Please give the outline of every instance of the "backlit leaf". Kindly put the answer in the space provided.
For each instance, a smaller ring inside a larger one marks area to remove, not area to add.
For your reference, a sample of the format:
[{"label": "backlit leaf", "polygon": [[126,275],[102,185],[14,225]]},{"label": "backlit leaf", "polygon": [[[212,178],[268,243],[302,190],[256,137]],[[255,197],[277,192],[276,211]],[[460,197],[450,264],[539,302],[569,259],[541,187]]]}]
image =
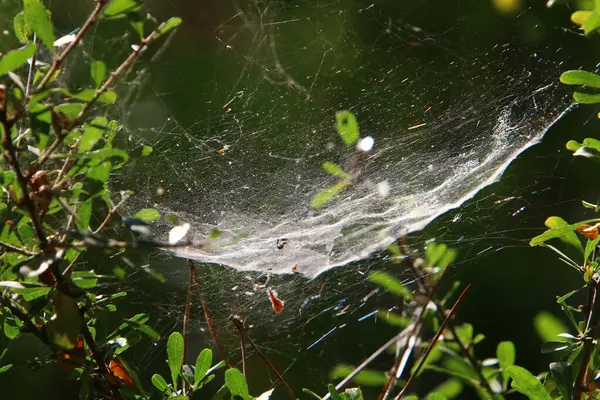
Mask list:
[{"label": "backlit leaf", "polygon": [[507,373],[512,379],[511,387],[517,391],[527,396],[531,400],[550,400],[552,399],[542,384],[537,378],[524,368],[517,366],[511,366],[507,368]]},{"label": "backlit leaf", "polygon": [[183,363],[184,351],[184,343],[183,338],[181,334],[177,332],[174,332],[169,336],[167,344],[168,364],[170,369],[172,381],[175,389],[177,388],[179,373],[180,375]]},{"label": "backlit leaf", "polygon": [[248,387],[245,379],[241,372],[238,369],[232,368],[225,371],[225,384],[229,390],[232,396],[238,396],[244,400],[248,400],[252,398],[251,397],[248,392]]},{"label": "backlit leaf", "polygon": [[359,128],[358,123],[354,115],[350,112],[345,110],[336,112],[336,124],[338,132],[342,141],[346,147],[353,147],[358,142],[359,138]]},{"label": "backlit leaf", "polygon": [[27,26],[36,33],[39,38],[52,53],[54,53],[54,43],[55,39],[52,24],[50,20],[50,13],[39,0],[24,0],[24,15]]},{"label": "backlit leaf", "polygon": [[569,331],[561,320],[549,312],[544,311],[537,314],[534,318],[534,327],[538,335],[544,342],[555,341],[559,338],[558,334]]},{"label": "backlit leaf", "polygon": [[138,10],[141,6],[142,0],[112,0],[104,10],[103,15],[107,17],[110,16],[116,16],[122,14],[133,12]]},{"label": "backlit leaf", "polygon": [[157,221],[160,217],[160,213],[158,210],[150,208],[140,210],[138,213],[136,213],[134,217],[143,221],[149,223]]},{"label": "backlit leaf", "polygon": [[212,351],[209,349],[205,349],[200,352],[197,358],[196,363],[194,374],[194,389],[196,389],[201,381],[207,374],[209,370],[212,363]]},{"label": "backlit leaf", "polygon": [[95,84],[95,87],[98,88],[100,87],[106,76],[107,69],[105,63],[101,61],[92,61],[90,68],[90,74]]},{"label": "backlit leaf", "polygon": [[410,289],[409,289],[394,277],[386,272],[380,271],[376,271],[369,274],[369,280],[374,283],[382,287],[391,293],[403,298],[404,300],[409,301],[413,298],[412,293]]},{"label": "backlit leaf", "polygon": [[21,13],[16,14],[13,20],[13,27],[14,33],[16,37],[20,43],[25,44],[29,42],[32,35],[33,34],[27,25],[25,21],[24,12],[19,12]]},{"label": "backlit leaf", "polygon": [[12,50],[4,54],[0,59],[0,76],[7,74],[7,73],[15,70],[27,62],[27,60],[33,56],[36,50],[35,44],[31,43],[25,46],[18,49]]},{"label": "backlit leaf", "polygon": [[310,206],[314,209],[318,209],[324,207],[328,203],[347,186],[347,181],[343,181],[327,187],[316,194],[315,194],[311,200]]}]

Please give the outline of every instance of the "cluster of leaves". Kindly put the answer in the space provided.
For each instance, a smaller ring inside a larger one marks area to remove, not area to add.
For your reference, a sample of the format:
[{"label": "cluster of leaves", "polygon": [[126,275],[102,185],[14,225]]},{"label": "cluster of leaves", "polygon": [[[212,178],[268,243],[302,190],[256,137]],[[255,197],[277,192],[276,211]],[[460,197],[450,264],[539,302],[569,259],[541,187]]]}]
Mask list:
[{"label": "cluster of leaves", "polygon": [[[337,179],[338,181],[326,187],[314,195],[310,204],[313,209],[318,209],[323,207],[333,200],[336,196],[353,183],[357,177],[355,170],[349,173],[332,161],[327,161],[322,164],[323,170]],[[365,152],[370,151],[373,141],[371,137],[360,138],[359,126],[356,117],[349,111],[344,110],[336,112],[336,125],[337,131],[342,142],[346,149],[352,149],[356,147],[356,152]]]},{"label": "cluster of leaves", "polygon": [[[40,0],[22,0],[23,11],[14,16],[14,34],[21,47],[4,53],[0,59],[0,128],[3,159],[0,164],[1,197],[0,258],[0,326],[6,345],[0,356],[0,373],[9,374],[18,365],[2,363],[12,346],[25,335],[33,336],[47,348],[33,359],[17,361],[37,368],[56,363],[81,384],[80,398],[140,399],[153,398],[186,398],[210,382],[222,362],[212,366],[211,350],[201,352],[194,367],[183,365],[185,347],[181,334],[173,334],[168,341],[168,357],[172,383],[168,384],[160,375],[154,375],[152,382],[159,392],[152,395],[145,390],[135,368],[127,362],[128,350],[142,340],[159,341],[159,335],[148,323],[149,315],[140,314],[124,319],[116,329],[110,329],[110,316],[127,293],[119,290],[109,294],[99,288],[106,282],[118,283],[127,277],[126,269],[117,265],[130,265],[126,255],[127,249],[160,247],[179,245],[190,226],[186,224],[172,229],[167,243],[154,242],[147,226],[161,217],[156,209],[143,209],[127,220],[117,215],[123,204],[133,193],[124,191],[115,197],[107,184],[111,174],[129,162],[130,154],[119,147],[120,124],[103,116],[106,108],[117,101],[117,84],[119,79],[157,39],[175,29],[182,22],[178,17],[159,23],[143,12],[141,0],[96,0],[94,9],[84,24],[75,33],[56,39],[50,12]],[[66,61],[81,49],[84,37],[95,24],[111,24],[114,19],[128,19],[134,36],[139,37],[130,54],[110,72],[106,63],[100,60],[89,61],[89,88],[73,89],[63,78]],[[249,400],[245,381],[238,370],[226,370],[223,393]],[[100,270],[86,269],[86,261],[104,253],[111,256],[113,267],[96,265]],[[152,151],[152,147],[144,146],[135,152],[147,157]]]}]

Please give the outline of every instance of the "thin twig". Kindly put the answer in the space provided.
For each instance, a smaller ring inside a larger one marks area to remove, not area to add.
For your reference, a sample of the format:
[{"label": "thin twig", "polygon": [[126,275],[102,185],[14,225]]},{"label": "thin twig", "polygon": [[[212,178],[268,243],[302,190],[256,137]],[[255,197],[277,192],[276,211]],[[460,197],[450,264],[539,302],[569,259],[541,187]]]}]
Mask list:
[{"label": "thin twig", "polygon": [[[37,55],[37,46],[40,40],[34,32],[33,38],[33,42],[36,46],[36,50],[30,60],[30,64],[29,66],[27,79],[25,91],[25,100],[28,101],[30,97],[33,84],[34,73]],[[22,138],[25,130],[25,125],[24,120],[22,120],[19,127],[19,131],[17,139],[17,148],[20,148]]]},{"label": "thin twig", "polygon": [[[121,65],[111,72],[109,76],[102,86],[96,90],[92,99],[83,105],[81,110],[75,119],[71,122],[71,127],[74,128],[81,124],[87,112],[96,102],[118,79],[127,69],[131,67],[136,60],[148,46],[155,40],[157,36],[164,27],[166,23],[161,23],[156,29],[140,42]],[[57,137],[54,141],[38,159],[34,164],[34,168],[38,168],[46,162],[63,141],[66,135],[56,132]],[[105,0],[100,1],[107,2]]]},{"label": "thin twig", "polygon": [[107,214],[107,215],[104,220],[93,233],[96,234],[100,233],[104,228],[107,224],[111,218],[122,206],[129,197],[129,196],[126,195],[122,197],[122,198]]},{"label": "thin twig", "polygon": [[394,399],[397,400],[401,398],[405,391],[407,391],[410,385],[414,379],[418,374],[420,370],[423,366],[427,358],[433,349],[446,327],[448,323],[455,313],[462,300],[472,285],[468,284],[459,296],[448,314],[442,323],[436,334],[430,343],[419,363],[411,375],[403,388],[400,392]]},{"label": "thin twig", "polygon": [[7,109],[6,86],[0,84],[0,122],[2,129],[2,146],[4,150],[3,155],[6,160],[15,174],[22,193],[22,201],[30,215],[33,227],[42,250],[46,249],[48,242],[42,226],[40,222],[39,217],[35,204],[29,195],[28,180],[23,174],[10,136],[11,128],[14,121],[9,122],[7,119]]},{"label": "thin twig", "polygon": [[[462,341],[458,335],[454,325],[450,320],[448,327],[456,342],[462,355],[467,359],[478,376],[480,385],[489,393],[492,398],[497,394],[493,391],[483,373],[481,366],[469,351],[467,347]],[[409,263],[413,271],[418,277],[417,282],[421,290],[429,295],[430,290],[426,282],[426,277],[420,269],[416,267],[414,263],[409,260]],[[436,311],[442,320],[446,318],[446,309],[439,301],[432,297],[430,297],[436,307]]]},{"label": "thin twig", "polygon": [[182,331],[184,352],[183,353],[183,365],[186,365],[187,352],[188,346],[187,347],[188,341],[189,323],[190,319],[192,303],[192,287],[194,282],[193,277],[192,267],[190,263],[188,263],[188,283],[186,303],[185,310],[183,318],[183,326]]},{"label": "thin twig", "polygon": [[283,385],[287,391],[291,399],[294,400],[297,399],[292,390],[283,377],[272,364],[268,359],[260,350],[254,342],[247,333],[244,322],[242,322],[246,320],[238,316],[231,316],[230,319],[236,327],[242,336],[246,338],[253,348],[259,355],[265,363],[278,378]]},{"label": "thin twig", "polygon": [[584,339],[581,354],[582,363],[575,381],[574,400],[578,400],[582,399],[583,393],[588,391],[588,387],[589,363],[595,346],[594,341],[599,318],[600,318],[600,302],[598,290],[598,282],[591,280],[589,284],[590,288],[588,294],[586,325],[584,333]]},{"label": "thin twig", "polygon": [[190,273],[193,279],[200,298],[203,311],[208,327],[210,333],[214,343],[218,350],[221,358],[226,364],[227,368],[231,368],[231,364],[230,364],[226,355],[221,345],[213,325],[211,316],[205,301],[200,280],[197,277],[195,267],[192,261],[188,259],[188,264]]},{"label": "thin twig", "polygon": [[39,91],[44,89],[51,79],[55,72],[78,44],[90,28],[97,20],[105,6],[107,5],[110,0],[96,0],[97,5],[90,15],[73,40],[58,57],[57,56],[46,74],[36,89]]},{"label": "thin twig", "polygon": [[24,255],[33,256],[37,255],[37,253],[32,252],[25,248],[20,247],[7,243],[3,241],[0,241],[0,248],[4,248],[5,251],[11,251],[9,252],[19,253]]}]

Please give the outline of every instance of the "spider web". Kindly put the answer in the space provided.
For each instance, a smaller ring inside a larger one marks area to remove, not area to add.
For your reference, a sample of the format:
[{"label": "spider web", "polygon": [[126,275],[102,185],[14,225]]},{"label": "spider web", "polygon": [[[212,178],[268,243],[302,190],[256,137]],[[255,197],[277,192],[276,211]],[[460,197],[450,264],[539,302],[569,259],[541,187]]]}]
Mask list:
[{"label": "spider web", "polygon": [[[526,148],[538,142],[569,102],[556,83],[558,64],[551,59],[558,56],[554,48],[532,50],[510,39],[488,46],[466,17],[434,31],[411,24],[405,9],[385,0],[361,7],[331,0],[311,9],[308,2],[292,6],[280,1],[252,2],[245,8],[239,8],[214,30],[217,63],[234,65],[225,73],[215,67],[209,82],[178,81],[183,88],[153,84],[154,93],[137,99],[126,114],[129,129],[151,144],[155,151],[136,165],[138,194],[165,213],[192,225],[192,235],[205,238],[216,228],[221,236],[210,249],[174,249],[178,257],[224,265],[240,270],[290,274],[294,272],[312,278],[332,268],[366,258],[401,236],[423,228],[433,219],[469,199],[483,187],[497,180],[511,161]],[[375,148],[364,156],[343,148],[334,130],[334,114],[338,109],[349,109],[357,116],[363,136],[374,136]],[[321,170],[322,162],[332,160],[358,178],[323,210],[314,211],[308,206],[313,195],[336,180]],[[191,115],[173,103],[169,90],[193,99],[183,103],[198,104],[197,98],[208,97],[201,118],[186,124]],[[163,117],[166,122],[148,127],[152,120]]]},{"label": "spider web", "polygon": [[[149,156],[138,158],[125,176],[117,176],[115,185],[137,192],[125,211],[133,214],[142,207],[153,207],[192,226],[190,234],[199,240],[217,229],[221,234],[210,249],[182,249],[151,255],[147,264],[167,277],[167,287],[136,282],[128,297],[143,310],[153,303],[159,327],[166,333],[179,328],[184,310],[188,275],[186,259],[199,261],[198,276],[220,341],[235,365],[241,358],[238,334],[227,318],[233,313],[248,317],[251,336],[287,378],[305,376],[307,369],[320,371],[321,383],[312,374],[314,386],[328,382],[325,374],[341,359],[356,364],[373,351],[373,343],[358,343],[340,332],[388,337],[396,333],[392,327],[373,323],[375,307],[395,310],[399,301],[377,290],[364,278],[371,268],[394,267],[380,251],[399,237],[420,230],[441,214],[444,221],[462,222],[461,216],[492,202],[492,211],[517,202],[511,193],[498,196],[493,193],[448,215],[486,186],[497,180],[516,156],[539,140],[569,105],[569,96],[556,84],[564,55],[558,45],[536,43],[531,47],[517,36],[523,26],[532,24],[527,11],[501,33],[499,19],[489,6],[436,5],[439,16],[432,22],[430,4],[397,5],[391,0],[363,3],[337,0],[288,2],[274,0],[249,2],[219,14],[208,33],[197,38],[198,29],[182,27],[130,83],[118,111],[128,138],[135,146],[149,144],[154,150]],[[374,150],[363,155],[343,147],[335,130],[335,112],[345,108],[357,115],[362,135],[375,138]],[[331,160],[358,179],[322,210],[314,211],[308,206],[313,195],[336,180],[321,170],[322,162]],[[211,341],[206,321],[197,317],[192,326],[191,355]],[[277,379],[262,368],[248,368],[252,387],[270,387]],[[265,288],[277,288],[278,296],[286,301],[283,314],[273,313]],[[443,223],[435,233],[453,243],[466,242]],[[165,235],[174,225],[164,219],[152,227],[157,235]],[[506,233],[494,232],[491,223],[475,241],[495,235],[506,241]],[[162,357],[162,352],[140,350],[143,361]],[[408,284],[412,275],[394,270]],[[489,28],[472,22],[488,17]],[[247,348],[248,363],[260,362]],[[196,300],[191,315],[203,315]],[[193,10],[180,5],[193,21]],[[306,382],[290,382],[294,386],[306,386]],[[348,345],[357,350],[347,354]]]}]

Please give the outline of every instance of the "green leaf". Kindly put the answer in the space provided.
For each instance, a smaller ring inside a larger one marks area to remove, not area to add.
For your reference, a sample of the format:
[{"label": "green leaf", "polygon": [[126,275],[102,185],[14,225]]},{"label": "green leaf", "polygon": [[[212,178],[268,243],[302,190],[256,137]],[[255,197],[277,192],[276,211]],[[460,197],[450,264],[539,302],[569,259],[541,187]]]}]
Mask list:
[{"label": "green leaf", "polygon": [[427,400],[447,400],[447,397],[444,395],[440,393],[431,393],[427,398]]},{"label": "green leaf", "polygon": [[530,240],[530,246],[536,246],[541,245],[547,241],[551,239],[557,238],[561,237],[566,234],[570,231],[573,231],[577,228],[583,225],[590,223],[595,223],[599,221],[598,219],[593,219],[589,220],[583,221],[577,223],[561,227],[550,229],[539,235]]},{"label": "green leaf", "polygon": [[324,206],[328,203],[348,185],[348,182],[344,180],[333,185],[327,187],[322,190],[313,196],[310,204],[311,208],[316,209],[322,208]]},{"label": "green leaf", "polygon": [[248,389],[246,381],[242,373],[238,369],[232,368],[225,371],[225,384],[231,393],[232,396],[239,396],[244,400],[253,398],[248,394]]},{"label": "green leaf", "polygon": [[579,70],[571,70],[563,73],[560,77],[560,81],[565,84],[574,85],[584,85],[595,88],[600,88],[600,76],[590,72]]},{"label": "green leaf", "polygon": [[463,389],[463,385],[460,380],[451,378],[436,387],[432,392],[440,394],[451,400],[458,397],[462,393]]},{"label": "green leaf", "polygon": [[50,20],[50,13],[39,0],[24,0],[24,15],[27,26],[36,33],[39,38],[54,55],[54,43],[55,39],[52,24]]},{"label": "green leaf", "polygon": [[515,347],[513,343],[509,341],[504,341],[499,343],[497,347],[496,352],[497,357],[503,378],[503,388],[506,389],[508,384],[509,376],[506,369],[514,364],[516,358],[516,354]]},{"label": "green leaf", "polygon": [[27,60],[35,54],[36,48],[35,44],[31,43],[18,49],[12,50],[3,55],[0,59],[0,76],[4,75],[18,68],[27,62]]},{"label": "green leaf", "polygon": [[358,123],[354,115],[348,111],[345,110],[336,112],[336,124],[338,132],[342,141],[347,148],[354,146],[358,142],[359,138],[359,128]]},{"label": "green leaf", "polygon": [[178,17],[173,17],[166,21],[158,33],[158,36],[162,35],[168,32],[173,29],[174,29],[182,23],[182,19]]},{"label": "green leaf", "polygon": [[165,391],[168,387],[168,385],[166,381],[162,376],[158,374],[154,374],[151,379],[152,384],[161,392],[164,393]]},{"label": "green leaf", "polygon": [[77,306],[75,299],[58,291],[53,296],[52,300],[55,310],[55,315],[52,320],[47,323],[46,328],[47,336],[52,343],[65,350],[69,350],[75,347],[84,322]]},{"label": "green leaf", "polygon": [[341,396],[338,393],[333,384],[328,384],[328,391],[332,399],[333,400],[342,400]]},{"label": "green leaf", "polygon": [[534,327],[539,337],[545,342],[560,340],[558,334],[569,331],[567,328],[561,320],[549,312],[544,311],[537,314],[534,318]]},{"label": "green leaf", "polygon": [[169,336],[167,344],[168,364],[171,372],[171,376],[173,384],[175,389],[177,389],[178,379],[182,369],[184,353],[184,343],[183,338],[181,334],[177,332],[174,332]]},{"label": "green leaf", "polygon": [[369,280],[374,283],[382,287],[389,292],[393,294],[403,298],[405,301],[409,301],[413,298],[411,290],[409,289],[394,277],[386,272],[380,271],[376,271],[369,274]]},{"label": "green leaf", "polygon": [[111,172],[112,168],[112,163],[108,161],[99,164],[91,168],[90,169],[87,174],[87,177],[101,182],[107,182]]},{"label": "green leaf", "polygon": [[78,286],[83,289],[89,289],[95,287],[98,281],[99,276],[92,271],[74,271],[72,274],[72,278],[73,282]]},{"label": "green leaf", "polygon": [[108,124],[108,120],[104,117],[95,117],[91,122],[84,125],[83,129],[83,133],[81,137],[79,142],[78,149],[81,152],[86,152],[92,149],[97,142],[102,138]]},{"label": "green leaf", "polygon": [[24,12],[19,12],[21,13],[16,14],[13,20],[13,27],[14,33],[16,37],[20,43],[25,44],[29,42],[32,35],[33,34],[27,25],[25,21]]},{"label": "green leaf", "polygon": [[110,17],[133,12],[138,11],[141,7],[141,0],[114,0],[108,4],[103,13],[104,17]]},{"label": "green leaf", "polygon": [[517,366],[511,366],[507,368],[507,373],[512,379],[511,387],[517,391],[527,396],[531,400],[552,400],[552,399],[538,379],[524,368]]},{"label": "green leaf", "polygon": [[90,198],[84,202],[79,205],[77,209],[77,214],[76,225],[80,231],[84,231],[88,230],[90,224],[92,213],[92,199]]},{"label": "green leaf", "polygon": [[[583,248],[581,242],[573,230],[567,230],[563,235],[558,237],[564,243],[578,251],[579,254],[583,253]],[[548,228],[553,229],[558,229],[568,227],[569,225],[565,220],[560,217],[553,216],[546,219],[545,224]]]},{"label": "green leaf", "polygon": [[196,363],[194,374],[194,385],[193,387],[195,391],[198,385],[203,379],[207,374],[211,364],[212,364],[212,351],[209,349],[205,349],[200,352],[197,358]]},{"label": "green leaf", "polygon": [[141,154],[143,156],[147,156],[152,153],[153,149],[152,147],[145,145],[144,145],[142,149]]},{"label": "green leaf", "polygon": [[105,63],[101,61],[92,61],[90,68],[90,74],[95,84],[95,87],[98,88],[101,86],[106,76],[107,69]]},{"label": "green leaf", "polygon": [[[84,105],[79,103],[64,103],[54,107],[54,111],[57,111],[62,113],[69,118],[73,120],[78,116],[82,109],[83,109]],[[50,121],[47,122],[50,123]]]},{"label": "green leaf", "polygon": [[589,258],[592,254],[596,248],[596,247],[600,241],[600,234],[596,239],[587,241],[586,244],[584,255],[584,265],[588,265],[588,261],[592,261],[594,260],[589,260]]},{"label": "green leaf", "polygon": [[563,399],[572,399],[573,383],[573,373],[572,368],[570,363],[564,362],[554,362],[550,364],[550,371],[549,376],[554,382],[556,386],[559,390],[561,394]]},{"label": "green leaf", "polygon": [[[363,386],[370,386],[381,387],[387,383],[388,379],[384,372],[374,370],[364,369],[351,380],[358,385]],[[351,366],[343,364],[338,364],[333,370],[330,374],[330,378],[334,380],[346,378],[355,368]]]},{"label": "green leaf", "polygon": [[[84,102],[88,102],[92,100],[96,95],[96,89],[86,89],[76,92],[72,92],[66,89],[56,89],[55,92],[60,92],[74,99],[79,100]],[[113,91],[106,91],[101,93],[97,100],[99,102],[109,104],[114,104],[117,99],[117,94]]]},{"label": "green leaf", "polygon": [[586,36],[590,35],[595,32],[599,27],[600,29],[600,17],[599,10],[597,9],[592,12],[592,13],[588,15],[583,24],[584,33]]},{"label": "green leaf", "polygon": [[1,367],[0,368],[0,374],[4,373],[10,370],[14,365],[15,364],[8,364]]},{"label": "green leaf", "polygon": [[134,218],[137,218],[143,220],[144,222],[151,223],[157,221],[160,217],[160,213],[158,210],[150,208],[140,210],[138,213],[135,214]]},{"label": "green leaf", "polygon": [[325,172],[327,172],[332,175],[345,179],[346,178],[348,178],[348,174],[345,172],[338,166],[334,163],[329,161],[327,161],[323,163],[322,168]]},{"label": "green leaf", "polygon": [[321,400],[321,396],[318,395],[312,391],[306,388],[303,388],[302,391],[307,394],[314,398],[314,399]]},{"label": "green leaf", "polygon": [[573,96],[574,100],[581,104],[595,104],[600,102],[600,94],[596,94],[581,92],[574,92]]}]

